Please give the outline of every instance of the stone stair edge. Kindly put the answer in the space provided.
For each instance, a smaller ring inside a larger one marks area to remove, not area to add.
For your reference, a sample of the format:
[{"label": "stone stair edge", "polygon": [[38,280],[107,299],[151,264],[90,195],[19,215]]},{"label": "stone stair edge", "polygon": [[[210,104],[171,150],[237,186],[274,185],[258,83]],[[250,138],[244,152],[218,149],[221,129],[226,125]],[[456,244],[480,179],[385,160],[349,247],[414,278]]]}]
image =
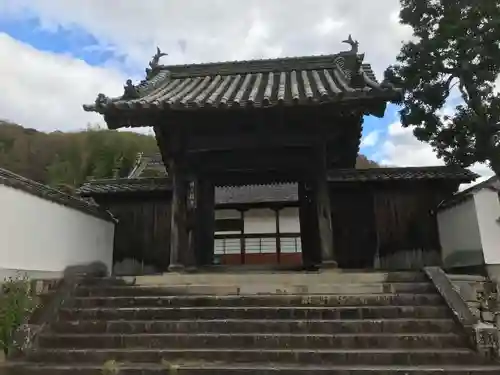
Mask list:
[{"label": "stone stair edge", "polygon": [[[64,333],[42,332],[39,337],[59,337],[63,338],[68,337],[74,338],[83,337],[100,337],[104,338],[120,336],[121,337],[150,337],[148,338],[185,336],[194,337],[212,337],[216,336],[225,337],[300,337],[331,337],[331,334],[316,334],[312,335],[305,333],[262,333],[258,332],[242,333],[183,333],[99,333],[95,334],[81,333]],[[413,332],[403,333],[336,333],[335,336],[341,338],[355,336],[361,338],[368,338],[377,337],[381,338],[396,337],[461,337],[461,334],[452,332],[444,333],[423,333]]]},{"label": "stone stair edge", "polygon": [[259,279],[257,280],[233,280],[222,280],[215,282],[196,281],[192,282],[144,283],[129,283],[125,284],[117,283],[111,283],[103,285],[96,285],[92,283],[83,283],[79,284],[79,288],[93,289],[97,288],[114,289],[135,287],[133,288],[160,288],[203,287],[232,287],[247,286],[249,282],[258,285],[289,287],[306,287],[319,285],[320,286],[339,286],[362,287],[370,287],[388,285],[404,286],[413,285],[432,285],[431,281],[424,280],[412,281],[379,281],[375,280],[364,282],[344,282],[341,280],[317,280],[317,282],[305,282],[301,280],[282,281],[276,282]]},{"label": "stone stair edge", "polygon": [[253,306],[191,306],[169,307],[81,307],[62,307],[59,311],[82,311],[82,312],[86,311],[90,312],[95,311],[108,311],[113,310],[118,312],[125,311],[142,311],[146,310],[155,311],[163,311],[178,310],[183,311],[190,310],[194,311],[213,310],[225,311],[230,310],[234,311],[237,310],[247,311],[252,310],[259,310],[263,311],[276,309],[285,310],[348,310],[356,309],[385,310],[395,309],[402,310],[429,309],[450,310],[447,306],[441,304],[437,305],[433,305],[355,305],[349,306],[339,305],[331,306],[319,305],[282,306],[284,305]]},{"label": "stone stair edge", "polygon": [[262,348],[256,349],[240,347],[234,348],[38,348],[33,351],[46,353],[59,352],[76,353],[99,352],[108,352],[112,353],[121,352],[125,353],[132,352],[130,353],[169,352],[199,352],[203,353],[208,352],[251,352],[292,353],[338,353],[385,354],[402,353],[406,354],[439,353],[451,353],[476,354],[471,348],[377,348],[373,349],[361,348],[291,348],[284,349],[276,348]]},{"label": "stone stair edge", "polygon": [[309,273],[275,273],[263,272],[259,273],[255,272],[249,273],[196,273],[186,274],[168,273],[153,275],[127,276],[114,276],[106,278],[87,280],[91,283],[96,281],[127,284],[144,285],[154,284],[167,285],[173,282],[196,282],[196,280],[201,280],[205,283],[212,283],[218,280],[231,281],[266,280],[268,281],[279,280],[283,283],[283,279],[313,281],[322,280],[347,282],[354,283],[358,282],[362,283],[371,282],[407,282],[428,281],[426,275],[422,272],[410,272],[406,271],[396,272],[351,272],[329,271]]},{"label": "stone stair edge", "polygon": [[[343,324],[379,323],[393,322],[398,323],[412,322],[417,319],[411,318],[376,318],[363,320],[357,319],[317,319],[313,320],[303,319],[268,319],[264,318],[260,319],[256,319],[252,318],[248,319],[239,319],[231,318],[227,319],[223,318],[211,319],[187,319],[155,319],[154,321],[142,319],[130,320],[116,319],[91,321],[87,320],[66,320],[62,322],[56,322],[55,324],[63,323],[66,324],[72,324],[81,322],[87,324],[102,323],[108,324],[125,323],[129,324],[176,323],[191,323],[195,322],[206,323],[216,323],[220,322],[237,323],[282,323],[287,324],[291,323],[306,322],[336,324],[345,323]],[[446,318],[422,318],[416,320],[419,322],[454,322],[453,316]]]},{"label": "stone stair edge", "polygon": [[121,295],[113,296],[83,296],[77,295],[73,298],[85,300],[98,299],[100,300],[105,299],[193,299],[200,298],[223,299],[255,298],[272,298],[283,299],[296,297],[299,298],[306,298],[310,297],[315,298],[329,297],[338,298],[356,298],[379,297],[433,297],[440,296],[439,293],[431,293],[429,292],[421,293],[399,292],[391,293],[372,293],[350,294],[320,293],[309,295],[288,293],[290,294],[275,294],[271,293],[267,294],[247,295],[225,295],[203,294],[175,295],[129,295],[125,296]]},{"label": "stone stair edge", "polygon": [[[154,369],[160,369],[167,370],[166,366],[170,365],[179,370],[183,369],[187,370],[191,369],[195,370],[200,369],[241,370],[255,370],[259,371],[276,370],[294,370],[317,371],[337,371],[341,370],[348,371],[414,371],[438,371],[447,374],[441,371],[485,371],[493,370],[500,371],[500,364],[476,366],[476,365],[469,366],[443,365],[410,365],[406,366],[396,365],[391,366],[379,365],[328,365],[324,366],[296,364],[279,364],[256,363],[249,364],[227,363],[219,363],[213,364],[203,363],[198,365],[189,363],[183,364],[172,363],[158,364],[117,363],[117,369],[139,369],[143,370]],[[103,366],[91,364],[79,364],[63,365],[51,364],[41,365],[28,362],[22,363],[14,363],[13,367],[20,365],[42,369],[66,369],[70,370],[78,368],[91,369],[98,369],[102,370]]]}]

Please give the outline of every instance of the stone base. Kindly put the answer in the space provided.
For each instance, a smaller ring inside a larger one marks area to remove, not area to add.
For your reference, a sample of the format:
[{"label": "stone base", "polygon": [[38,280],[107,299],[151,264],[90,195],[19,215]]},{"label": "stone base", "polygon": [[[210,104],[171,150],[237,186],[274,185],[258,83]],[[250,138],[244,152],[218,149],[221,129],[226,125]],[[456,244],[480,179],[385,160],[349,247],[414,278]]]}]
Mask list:
[{"label": "stone base", "polygon": [[478,352],[484,357],[488,359],[496,359],[498,356],[498,333],[497,328],[492,324],[479,323],[474,326],[475,342]]},{"label": "stone base", "polygon": [[189,266],[185,268],[185,272],[188,273],[196,273],[198,270],[199,269],[195,266]]},{"label": "stone base", "polygon": [[180,264],[170,264],[168,267],[168,271],[171,272],[178,272],[178,273],[186,271],[184,265]]},{"label": "stone base", "polygon": [[486,267],[487,274],[490,280],[498,284],[500,284],[500,264],[487,264]]},{"label": "stone base", "polygon": [[319,263],[319,267],[322,269],[336,269],[338,268],[338,264],[336,261],[332,260],[324,260],[326,261],[322,261],[320,265]]}]

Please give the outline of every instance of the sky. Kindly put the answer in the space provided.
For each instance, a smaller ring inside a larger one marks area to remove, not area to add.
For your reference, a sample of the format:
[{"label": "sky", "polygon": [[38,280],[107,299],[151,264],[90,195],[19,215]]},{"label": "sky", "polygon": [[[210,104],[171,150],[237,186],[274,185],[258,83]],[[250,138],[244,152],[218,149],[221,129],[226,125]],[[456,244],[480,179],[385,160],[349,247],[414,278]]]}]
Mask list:
[{"label": "sky", "polygon": [[[360,51],[365,53],[365,62],[371,63],[378,78],[382,78],[383,70],[394,62],[403,41],[411,38],[411,30],[398,23],[399,0],[253,0],[239,1],[217,0],[138,0],[116,1],[88,0],[0,0],[0,74],[2,81],[2,91],[0,95],[0,119],[8,120],[42,131],[69,131],[83,129],[89,124],[105,124],[100,116],[82,111],[82,103],[92,103],[99,91],[111,97],[121,95],[125,79],[141,80],[144,76],[144,71],[157,46],[170,55],[161,59],[163,64],[191,63],[336,53],[349,47],[341,43],[350,33],[359,43]],[[396,106],[389,105],[384,118],[366,117],[360,151],[371,159],[390,166],[443,165],[429,146],[415,139],[411,129],[401,127]],[[484,177],[492,175],[491,171],[484,165],[473,165],[472,170]]]}]

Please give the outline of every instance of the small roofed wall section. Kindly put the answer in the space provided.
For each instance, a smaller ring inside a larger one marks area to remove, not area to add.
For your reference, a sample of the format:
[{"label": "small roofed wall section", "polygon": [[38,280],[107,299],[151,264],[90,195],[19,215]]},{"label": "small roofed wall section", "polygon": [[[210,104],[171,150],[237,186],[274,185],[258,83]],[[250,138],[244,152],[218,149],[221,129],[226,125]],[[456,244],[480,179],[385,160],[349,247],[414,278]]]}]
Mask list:
[{"label": "small roofed wall section", "polygon": [[137,193],[101,194],[93,197],[96,202],[110,211],[119,221],[116,229],[113,258],[114,270],[117,274],[125,273],[140,274],[157,272],[166,270],[169,264],[170,256],[170,230],[171,192],[155,193],[145,192]]},{"label": "small roofed wall section", "polygon": [[[110,216],[91,207],[85,208],[86,203],[44,186],[21,178],[0,169],[0,237],[2,241],[0,248],[0,279],[13,276],[20,272],[32,278],[60,278],[68,268],[102,262],[111,271],[115,223]],[[50,194],[50,199],[44,198],[43,194]],[[29,192],[29,188],[38,193]],[[27,183],[33,184],[28,188]]]},{"label": "small roofed wall section", "polygon": [[465,270],[468,272],[475,268],[482,268],[484,264],[484,259],[482,249],[481,238],[474,197],[473,194],[465,199],[461,200],[458,204],[450,206],[438,211],[438,225],[442,248],[443,267],[454,272]]},{"label": "small roofed wall section", "polygon": [[418,269],[423,266],[440,265],[441,261],[440,245],[437,227],[436,208],[443,199],[454,192],[449,185],[433,181],[388,181],[386,182],[346,183],[331,184],[331,201],[334,239],[340,267],[357,268],[402,269]]},{"label": "small roofed wall section", "polygon": [[500,266],[499,248],[500,240],[500,182],[494,175],[493,177],[456,194],[439,206],[438,217],[439,230],[443,252],[443,262],[446,269],[456,273],[472,273],[489,274],[496,279]]},{"label": "small roofed wall section", "polygon": [[[460,182],[469,182],[476,177],[468,171],[430,167],[432,168],[384,168],[365,170],[354,170],[330,176],[330,191],[335,240],[340,266],[354,268],[418,268],[423,264],[439,264],[441,258],[435,211],[441,201],[451,196],[457,189]],[[171,194],[168,178],[151,179],[125,179],[120,183],[111,181],[90,183],[81,190],[80,194],[93,197],[95,201],[111,211],[120,221],[117,227],[114,260],[136,259],[140,265],[165,270],[169,265],[170,204]]]}]

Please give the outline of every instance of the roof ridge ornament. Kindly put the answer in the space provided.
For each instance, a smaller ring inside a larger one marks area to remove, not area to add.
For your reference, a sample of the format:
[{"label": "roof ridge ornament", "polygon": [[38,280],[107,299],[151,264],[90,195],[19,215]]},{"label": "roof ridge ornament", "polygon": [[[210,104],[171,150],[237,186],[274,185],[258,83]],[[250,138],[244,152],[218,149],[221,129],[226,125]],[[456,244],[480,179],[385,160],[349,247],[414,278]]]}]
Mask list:
[{"label": "roof ridge ornament", "polygon": [[351,53],[356,54],[358,53],[359,43],[358,41],[353,39],[351,34],[350,33],[347,39],[342,41],[342,43],[345,43],[350,45],[351,46],[351,50],[349,51],[345,51]]},{"label": "roof ridge ornament", "polygon": [[103,108],[107,105],[113,102],[117,101],[117,99],[114,99],[110,98],[104,94],[103,93],[99,93],[96,98],[94,104],[96,108]]},{"label": "roof ridge ornament", "polygon": [[126,100],[137,99],[140,97],[139,91],[135,85],[133,84],[131,79],[127,79],[126,83],[124,87],[124,92],[121,98],[122,100]]},{"label": "roof ridge ornament", "polygon": [[162,50],[158,46],[157,48],[157,52],[153,56],[149,63],[149,68],[146,68],[146,80],[148,80],[152,78],[157,74],[158,70],[164,67],[165,66],[159,63],[161,57],[168,56],[168,54],[160,51]]},{"label": "roof ridge ornament", "polygon": [[354,56],[352,58],[349,58],[349,68],[346,67],[346,63],[344,57],[345,55],[340,57],[335,60],[335,62],[339,68],[344,74],[348,80],[351,85],[356,88],[360,88],[364,87],[365,83],[363,75],[363,69],[362,67],[365,55],[365,53],[359,54],[359,42],[353,39],[351,34],[349,34],[348,38],[341,42],[351,45],[351,51],[345,51],[342,53],[347,53]]}]

